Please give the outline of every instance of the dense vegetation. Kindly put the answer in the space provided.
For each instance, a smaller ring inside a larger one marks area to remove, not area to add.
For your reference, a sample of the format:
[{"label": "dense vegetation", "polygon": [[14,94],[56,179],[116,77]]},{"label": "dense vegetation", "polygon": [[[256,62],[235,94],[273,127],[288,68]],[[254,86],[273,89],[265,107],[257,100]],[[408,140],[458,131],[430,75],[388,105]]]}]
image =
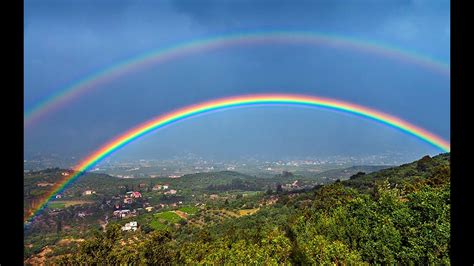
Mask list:
[{"label": "dense vegetation", "polygon": [[[432,158],[426,157],[413,163],[368,174],[361,172],[354,175],[348,180],[325,185],[319,185],[308,191],[271,191],[244,199],[240,197],[225,201],[222,205],[193,212],[196,217],[207,214],[216,207],[224,209],[235,201],[253,201],[254,207],[258,206],[258,211],[253,214],[223,219],[218,222],[200,226],[184,223],[175,227],[160,227],[150,230],[141,229],[135,232],[121,232],[119,224],[113,223],[108,225],[105,232],[95,231],[94,236],[80,244],[76,253],[58,257],[57,263],[118,264],[243,264],[397,264],[449,264],[450,240],[450,177],[449,154],[443,154]],[[181,219],[173,214],[163,213],[159,218],[179,223]],[[272,198],[278,198],[276,204],[256,204]],[[229,189],[245,184],[232,182]]]}]

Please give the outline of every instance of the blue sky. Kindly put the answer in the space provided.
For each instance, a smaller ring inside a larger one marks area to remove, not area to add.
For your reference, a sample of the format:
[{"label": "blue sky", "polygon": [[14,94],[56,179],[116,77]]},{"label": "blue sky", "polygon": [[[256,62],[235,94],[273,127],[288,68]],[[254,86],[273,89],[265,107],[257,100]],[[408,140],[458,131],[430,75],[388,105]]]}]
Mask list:
[{"label": "blue sky", "polygon": [[[78,156],[87,154],[112,137],[152,117],[183,106],[212,98],[256,92],[302,93],[335,98],[369,106],[400,117],[448,139],[449,135],[449,78],[427,69],[400,61],[352,50],[289,44],[236,47],[196,54],[153,66],[112,81],[44,118],[35,126],[25,131],[25,153],[55,153]],[[25,106],[31,106],[68,84],[110,65],[145,52],[194,39],[245,31],[272,30],[292,30],[315,31],[386,43],[449,63],[450,46],[449,1],[243,1],[189,1],[104,1],[25,1]],[[190,120],[147,137],[119,152],[116,156],[132,156],[165,157],[184,151],[194,152],[205,156],[228,157],[256,154],[276,156],[282,155],[371,154],[393,151],[415,154],[436,154],[437,150],[404,134],[359,118],[324,111],[273,107],[229,111]]]}]

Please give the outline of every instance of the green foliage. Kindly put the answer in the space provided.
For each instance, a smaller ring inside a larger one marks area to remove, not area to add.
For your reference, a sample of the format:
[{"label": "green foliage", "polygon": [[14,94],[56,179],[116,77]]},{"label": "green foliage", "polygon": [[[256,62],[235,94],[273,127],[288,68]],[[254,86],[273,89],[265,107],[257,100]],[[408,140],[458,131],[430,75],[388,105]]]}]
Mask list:
[{"label": "green foliage", "polygon": [[61,209],[65,208],[65,203],[61,202],[51,202],[48,206],[48,208],[53,209]]},{"label": "green foliage", "polygon": [[152,220],[154,221],[151,221],[149,225],[152,229],[157,230],[167,230],[168,228],[168,226],[162,223],[157,220]]},{"label": "green foliage", "polygon": [[179,210],[186,213],[191,215],[195,214],[200,210],[196,207],[192,206],[187,206],[179,208]]},{"label": "green foliage", "polygon": [[166,212],[156,213],[154,216],[159,220],[163,220],[173,224],[179,223],[182,219],[181,217],[174,212],[170,211],[168,211]]},{"label": "green foliage", "polygon": [[171,243],[171,234],[167,231],[156,231],[150,234],[152,235],[146,240],[145,240],[140,251],[141,263],[149,265],[158,265],[169,264],[174,261],[176,256],[174,248]]},{"label": "green foliage", "polygon": [[[424,158],[420,161],[370,174],[360,174],[349,180],[319,187],[312,191],[301,193],[261,194],[250,197],[240,197],[228,202],[230,208],[234,203],[257,206],[259,200],[278,197],[278,202],[270,206],[261,206],[255,214],[227,219],[200,227],[183,223],[175,228],[164,224],[176,224],[183,220],[176,213],[169,211],[152,215],[151,228],[156,229],[146,234],[142,230],[131,234],[122,234],[118,226],[110,225],[105,233],[98,233],[80,245],[78,254],[62,258],[63,263],[79,262],[89,264],[233,264],[259,264],[272,265],[287,264],[340,265],[449,264],[450,240],[450,182],[449,157],[441,155],[431,158]],[[221,216],[225,210],[219,209],[217,215],[209,205],[207,210],[198,211],[192,207],[182,207],[182,211],[189,213],[196,211],[195,215],[211,221],[216,216]]]}]

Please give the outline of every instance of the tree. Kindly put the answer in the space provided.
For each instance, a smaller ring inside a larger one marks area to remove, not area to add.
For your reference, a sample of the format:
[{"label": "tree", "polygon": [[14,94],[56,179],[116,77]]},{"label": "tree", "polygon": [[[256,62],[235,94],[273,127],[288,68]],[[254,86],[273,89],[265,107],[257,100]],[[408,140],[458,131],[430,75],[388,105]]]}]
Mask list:
[{"label": "tree", "polygon": [[351,176],[350,179],[351,180],[364,176],[366,173],[364,172],[360,172],[356,173],[357,174]]},{"label": "tree", "polygon": [[161,231],[154,231],[149,239],[145,241],[143,245],[142,254],[144,264],[153,265],[157,265],[170,264],[174,261],[175,254],[174,250],[170,247],[171,235],[169,231]]},{"label": "tree", "polygon": [[432,164],[432,160],[430,156],[428,155],[425,156],[419,160],[418,160],[416,164],[418,172],[419,171],[426,171]]},{"label": "tree", "polygon": [[276,187],[276,193],[278,194],[283,192],[282,186],[279,182]]},{"label": "tree", "polygon": [[58,218],[57,222],[56,223],[56,233],[59,234],[60,234],[60,233],[62,230],[62,223],[61,218]]},{"label": "tree", "polygon": [[265,194],[268,195],[272,195],[273,193],[273,192],[270,186],[268,186],[268,187]]},{"label": "tree", "polygon": [[288,171],[283,171],[282,173],[282,177],[287,178],[295,176],[292,174],[294,173],[292,173]]}]

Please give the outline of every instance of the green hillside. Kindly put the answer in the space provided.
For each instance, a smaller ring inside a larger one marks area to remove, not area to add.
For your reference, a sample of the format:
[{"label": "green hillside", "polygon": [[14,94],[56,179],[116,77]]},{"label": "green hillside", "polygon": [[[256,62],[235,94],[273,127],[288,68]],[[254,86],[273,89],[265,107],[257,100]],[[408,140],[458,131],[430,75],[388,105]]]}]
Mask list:
[{"label": "green hillside", "polygon": [[[107,264],[300,264],[358,264],[449,264],[450,240],[450,166],[449,154],[443,154],[432,158],[426,157],[412,163],[367,174],[355,174],[348,180],[317,186],[311,190],[291,191],[280,191],[248,197],[257,208],[248,215],[226,215],[227,218],[206,223],[207,219],[199,219],[200,215],[210,215],[211,211],[219,210],[218,214],[231,213],[225,207],[239,201],[243,198],[227,198],[221,205],[207,206],[193,216],[193,220],[201,221],[198,227],[195,223],[184,223],[180,226],[161,230],[139,230],[133,233],[120,231],[119,225],[109,224],[106,232],[98,234],[80,244],[76,253],[57,258],[58,262],[66,263]],[[212,177],[201,176],[204,187]],[[234,180],[236,175],[230,172],[227,180]],[[134,238],[124,245],[119,242]]]}]

